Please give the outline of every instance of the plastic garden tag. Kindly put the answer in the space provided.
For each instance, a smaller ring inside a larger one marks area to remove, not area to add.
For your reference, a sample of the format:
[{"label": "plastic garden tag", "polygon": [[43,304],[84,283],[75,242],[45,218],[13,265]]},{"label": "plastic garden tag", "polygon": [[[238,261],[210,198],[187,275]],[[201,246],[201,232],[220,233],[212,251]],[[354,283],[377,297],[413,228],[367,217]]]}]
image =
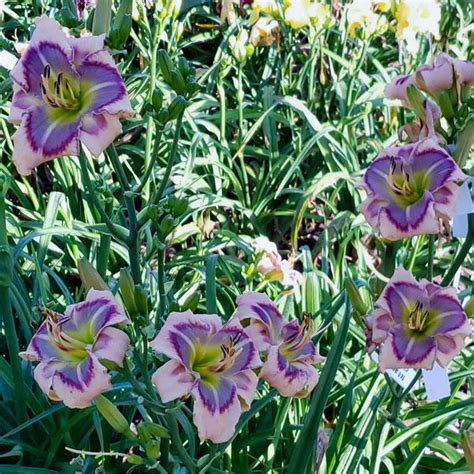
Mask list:
[{"label": "plastic garden tag", "polygon": [[473,213],[474,211],[474,202],[471,193],[471,188],[474,182],[474,178],[470,180],[466,180],[460,188],[460,192],[453,215],[452,233],[453,237],[463,238],[467,236],[468,228],[468,214]]},{"label": "plastic garden tag", "polygon": [[[393,380],[399,385],[405,389],[409,387],[416,375],[416,371],[413,369],[387,369],[386,372],[392,380]],[[376,352],[372,352],[371,357],[374,362],[378,363],[378,355]]]},{"label": "plastic garden tag", "polygon": [[427,400],[430,402],[436,401],[446,397],[451,394],[451,390],[448,375],[446,369],[435,363],[432,370],[422,369],[423,380],[425,387],[427,395]]}]

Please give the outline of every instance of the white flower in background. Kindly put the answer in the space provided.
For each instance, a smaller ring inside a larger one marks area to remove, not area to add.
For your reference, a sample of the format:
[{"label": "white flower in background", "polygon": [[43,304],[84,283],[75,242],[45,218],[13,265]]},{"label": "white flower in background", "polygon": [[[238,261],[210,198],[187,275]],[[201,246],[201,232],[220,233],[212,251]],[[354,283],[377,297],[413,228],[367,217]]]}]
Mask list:
[{"label": "white flower in background", "polygon": [[285,23],[295,30],[314,24],[321,26],[329,15],[329,8],[325,5],[308,0],[285,0],[285,6],[284,17]]},{"label": "white flower in background", "polygon": [[375,7],[377,7],[384,2],[375,2],[371,0],[355,0],[348,6],[347,13],[348,32],[350,36],[355,37],[358,29],[362,29],[365,37],[367,37],[376,32],[379,21],[381,18],[375,11]]},{"label": "white flower in background", "polygon": [[400,40],[405,41],[408,51],[412,54],[416,54],[418,47],[419,35],[428,34],[432,34],[435,38],[439,37],[439,25],[441,18],[441,9],[437,0],[401,0],[397,7],[396,17],[397,23],[397,35]]},{"label": "white flower in background", "polygon": [[250,18],[249,17],[250,24],[254,24],[258,20],[260,13],[271,15],[277,13],[278,9],[277,5],[275,0],[255,0],[252,4],[252,8]]},{"label": "white flower in background", "polygon": [[269,46],[277,40],[279,35],[279,25],[277,21],[271,18],[267,17],[261,17],[253,26],[250,35],[250,43],[256,46],[260,45]]}]

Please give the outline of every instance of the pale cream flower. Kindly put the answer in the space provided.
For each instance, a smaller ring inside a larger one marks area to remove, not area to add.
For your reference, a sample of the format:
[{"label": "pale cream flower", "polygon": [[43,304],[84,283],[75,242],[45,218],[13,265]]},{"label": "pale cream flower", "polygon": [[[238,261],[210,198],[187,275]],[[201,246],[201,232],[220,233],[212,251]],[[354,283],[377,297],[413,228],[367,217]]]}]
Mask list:
[{"label": "pale cream flower", "polygon": [[371,0],[355,0],[348,6],[347,13],[348,32],[350,36],[355,37],[358,29],[362,29],[364,36],[371,36],[377,29],[378,23],[380,19],[379,15],[374,11],[375,3]]},{"label": "pale cream flower", "polygon": [[435,38],[439,37],[439,25],[441,18],[441,9],[437,0],[401,0],[398,5],[396,14],[397,26],[397,35],[399,39],[405,41],[408,51],[412,54],[416,54],[420,34],[432,34]]},{"label": "pale cream flower", "polygon": [[271,18],[267,17],[261,17],[253,26],[250,35],[250,43],[256,46],[260,45],[269,46],[278,40],[279,34],[279,25],[277,21]]},{"label": "pale cream flower", "polygon": [[224,22],[226,22],[230,25],[232,25],[236,20],[236,14],[234,8],[234,4],[233,0],[223,0],[222,2],[222,6],[220,15],[220,19]]},{"label": "pale cream flower", "polygon": [[328,7],[320,3],[309,0],[289,0],[285,2],[284,20],[286,24],[290,26],[291,28],[296,30],[313,24],[320,26],[325,22],[330,12]]}]

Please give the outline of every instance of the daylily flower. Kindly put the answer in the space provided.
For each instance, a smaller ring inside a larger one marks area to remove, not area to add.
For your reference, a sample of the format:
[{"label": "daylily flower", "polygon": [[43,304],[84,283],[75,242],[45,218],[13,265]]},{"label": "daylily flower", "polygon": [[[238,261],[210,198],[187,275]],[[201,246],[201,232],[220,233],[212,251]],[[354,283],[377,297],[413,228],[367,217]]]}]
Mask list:
[{"label": "daylily flower", "polygon": [[76,9],[78,18],[81,19],[83,18],[85,9],[87,8],[91,8],[92,9],[96,7],[96,1],[94,0],[75,0]]},{"label": "daylily flower", "polygon": [[270,241],[267,237],[261,236],[254,239],[253,246],[259,256],[257,264],[257,270],[263,275],[267,276],[271,279],[280,279],[281,268],[281,263],[282,259],[275,243]]},{"label": "daylily flower", "polygon": [[266,353],[266,359],[260,372],[259,377],[265,380],[283,396],[292,396],[300,398],[307,396],[317,384],[319,377],[314,365],[324,360],[319,354],[311,340],[314,334],[313,320],[307,314],[300,325],[297,321],[286,321],[276,306],[266,295],[256,292],[250,292],[238,297],[237,302],[237,308],[234,318],[250,323],[244,329],[254,342],[258,350]]},{"label": "daylily flower", "polygon": [[153,381],[163,402],[167,402],[191,394],[194,400],[193,418],[201,441],[209,439],[215,443],[223,443],[231,438],[242,411],[248,410],[254,397],[258,380],[252,369],[261,365],[258,353],[252,341],[243,330],[237,320],[223,326],[218,315],[196,314],[188,311],[181,313],[171,313],[155,339],[150,343],[153,349],[171,359],[156,371],[153,377]]},{"label": "daylily flower", "polygon": [[40,362],[34,370],[34,378],[44,393],[54,400],[58,401],[62,400],[66,406],[73,408],[85,408],[98,395],[111,388],[110,376],[101,361],[110,361],[121,367],[126,352],[129,346],[129,339],[127,334],[114,326],[128,322],[126,316],[110,291],[101,291],[90,289],[84,302],[67,306],[64,316],[46,309],[46,319],[33,337],[26,351],[19,354],[23,359]]},{"label": "daylily flower", "polygon": [[279,39],[279,25],[277,21],[271,18],[266,17],[262,17],[256,21],[252,28],[250,35],[250,42],[255,46],[262,45],[269,46]]},{"label": "daylily flower", "polygon": [[309,0],[285,0],[284,5],[285,5],[284,16],[285,23],[293,29],[297,30],[310,25],[314,24],[317,26],[321,26],[329,15],[329,9],[326,5],[322,5],[321,3]]},{"label": "daylily flower", "polygon": [[439,3],[435,0],[401,0],[397,7],[396,15],[397,25],[397,35],[399,39],[406,42],[407,49],[411,54],[415,54],[418,48],[418,36],[421,34],[432,34],[436,39],[439,35],[439,25],[441,18],[441,9]]},{"label": "daylily flower", "polygon": [[419,368],[432,369],[435,362],[444,367],[464,348],[464,339],[472,333],[466,315],[458,299],[454,288],[444,288],[426,280],[416,281],[412,274],[402,268],[398,268],[386,286],[382,294],[375,304],[375,310],[365,319],[370,329],[368,345],[372,350],[377,346],[381,346],[379,358],[379,368],[383,373],[386,369],[405,368]]},{"label": "daylily flower", "polygon": [[124,83],[115,66],[112,57],[104,48],[104,36],[69,37],[55,20],[42,16],[36,20],[36,28],[26,50],[11,73],[14,93],[9,118],[10,122],[21,125],[13,136],[14,145],[13,158],[19,174],[29,175],[32,169],[42,163],[63,155],[78,155],[81,141],[96,157],[106,148],[122,130],[119,118],[132,112]]},{"label": "daylily flower", "polygon": [[439,233],[439,219],[448,220],[452,214],[460,189],[458,184],[467,178],[449,154],[432,139],[426,139],[419,142],[385,149],[379,155],[368,167],[360,186],[367,191],[367,197],[361,205],[361,210],[370,225],[386,239],[393,241],[417,235]]},{"label": "daylily flower", "polygon": [[368,37],[376,32],[379,21],[384,21],[374,10],[375,6],[373,0],[355,0],[348,6],[347,13],[348,32],[350,36],[355,37],[358,29],[362,29],[364,37]]},{"label": "daylily flower", "polygon": [[234,8],[234,4],[233,0],[222,0],[220,16],[221,21],[223,22],[227,22],[227,24],[231,25],[235,23],[237,15],[236,14]]}]

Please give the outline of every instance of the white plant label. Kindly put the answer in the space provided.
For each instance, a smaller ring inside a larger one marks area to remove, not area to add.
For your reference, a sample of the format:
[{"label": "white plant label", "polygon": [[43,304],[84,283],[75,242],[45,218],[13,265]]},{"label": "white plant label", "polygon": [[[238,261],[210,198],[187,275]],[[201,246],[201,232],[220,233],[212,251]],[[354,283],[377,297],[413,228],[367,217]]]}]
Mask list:
[{"label": "white plant label", "polygon": [[422,369],[422,374],[428,401],[431,402],[450,396],[451,392],[451,389],[448,376],[446,369],[435,363],[432,370]]},{"label": "white plant label", "polygon": [[[387,369],[386,372],[388,376],[404,389],[407,389],[414,379],[416,375],[416,371],[413,369]],[[378,355],[376,352],[372,352],[371,357],[374,362],[378,363]]]}]

